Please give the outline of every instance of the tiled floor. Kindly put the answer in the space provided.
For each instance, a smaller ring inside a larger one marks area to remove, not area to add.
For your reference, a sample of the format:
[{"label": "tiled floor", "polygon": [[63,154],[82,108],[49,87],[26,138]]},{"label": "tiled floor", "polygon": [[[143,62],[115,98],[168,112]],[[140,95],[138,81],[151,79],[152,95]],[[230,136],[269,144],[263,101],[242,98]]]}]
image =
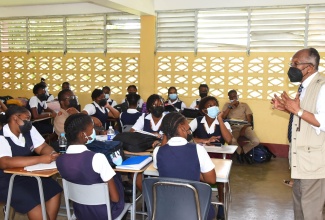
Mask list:
[{"label": "tiled floor", "polygon": [[[288,220],[293,219],[293,214],[291,194],[291,188],[282,183],[282,179],[288,179],[290,175],[288,167],[288,160],[284,158],[277,158],[265,164],[243,165],[234,162],[231,173],[232,202],[230,203],[229,220],[252,220],[256,219],[269,220]],[[16,214],[15,220],[20,220],[27,219],[27,217],[19,214]],[[67,219],[64,217],[59,217],[56,219],[60,220]],[[3,214],[1,211],[0,219],[3,219]]]}]

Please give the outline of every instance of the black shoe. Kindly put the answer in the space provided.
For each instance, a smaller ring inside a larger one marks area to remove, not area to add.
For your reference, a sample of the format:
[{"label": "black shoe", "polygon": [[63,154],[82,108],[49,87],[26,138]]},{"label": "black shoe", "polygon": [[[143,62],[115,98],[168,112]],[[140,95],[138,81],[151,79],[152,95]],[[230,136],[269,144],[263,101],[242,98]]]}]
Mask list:
[{"label": "black shoe", "polygon": [[238,163],[243,164],[244,162],[243,154],[240,154],[236,153],[236,155]]},{"label": "black shoe", "polygon": [[224,207],[221,205],[218,206],[217,220],[224,220],[225,219],[224,214]]}]

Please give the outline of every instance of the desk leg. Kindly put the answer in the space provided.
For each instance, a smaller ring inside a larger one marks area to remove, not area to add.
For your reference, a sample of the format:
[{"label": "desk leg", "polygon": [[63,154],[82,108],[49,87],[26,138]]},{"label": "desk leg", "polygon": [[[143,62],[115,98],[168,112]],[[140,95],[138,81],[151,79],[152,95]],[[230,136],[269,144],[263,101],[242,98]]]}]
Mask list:
[{"label": "desk leg", "polygon": [[41,178],[39,176],[35,176],[36,180],[37,179],[39,190],[41,204],[42,214],[43,220],[46,220],[47,218],[46,210],[45,205],[44,194]]},{"label": "desk leg", "polygon": [[133,183],[132,198],[132,205],[131,216],[131,220],[135,220],[136,210],[136,192],[137,188],[136,187],[136,181],[138,173],[136,171],[133,176]]},{"label": "desk leg", "polygon": [[12,192],[14,179],[16,175],[17,174],[13,174],[10,179],[9,183],[9,187],[8,191],[7,200],[5,213],[5,217],[4,220],[8,220],[9,219],[9,215],[11,202]]}]

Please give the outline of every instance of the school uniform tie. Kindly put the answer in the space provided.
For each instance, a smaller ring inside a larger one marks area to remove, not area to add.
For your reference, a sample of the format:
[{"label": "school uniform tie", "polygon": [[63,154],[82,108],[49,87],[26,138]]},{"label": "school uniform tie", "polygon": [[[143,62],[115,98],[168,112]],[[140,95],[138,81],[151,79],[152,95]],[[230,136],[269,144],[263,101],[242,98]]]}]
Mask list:
[{"label": "school uniform tie", "polygon": [[[292,131],[292,126],[293,118],[294,114],[292,113],[290,113],[290,115],[288,127],[288,139],[289,143],[291,143]],[[301,93],[303,88],[302,84],[301,83],[298,89],[299,97]]]}]

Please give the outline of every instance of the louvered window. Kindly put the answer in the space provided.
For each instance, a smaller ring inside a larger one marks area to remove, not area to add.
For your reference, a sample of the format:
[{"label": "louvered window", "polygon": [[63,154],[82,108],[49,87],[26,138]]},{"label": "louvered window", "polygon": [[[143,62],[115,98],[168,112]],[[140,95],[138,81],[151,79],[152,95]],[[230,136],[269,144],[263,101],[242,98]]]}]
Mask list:
[{"label": "louvered window", "polygon": [[197,27],[196,16],[196,11],[180,11],[178,12],[159,12],[157,15],[157,24],[156,49],[159,51],[192,51],[196,44],[196,31]]},{"label": "louvered window", "polygon": [[125,14],[108,14],[106,18],[106,27],[107,41],[106,43],[108,52],[140,52],[140,34],[141,24],[140,17],[135,15]]},{"label": "louvered window", "polygon": [[27,41],[27,19],[2,19],[4,20],[0,20],[1,28],[0,36],[1,44],[0,43],[1,49],[0,49],[2,52],[13,51],[27,51],[27,47],[28,47],[26,43]]},{"label": "louvered window", "polygon": [[325,6],[310,6],[310,7],[306,9],[309,10],[309,15],[308,36],[308,47],[314,47],[318,49],[316,50],[320,50],[325,51]]}]

